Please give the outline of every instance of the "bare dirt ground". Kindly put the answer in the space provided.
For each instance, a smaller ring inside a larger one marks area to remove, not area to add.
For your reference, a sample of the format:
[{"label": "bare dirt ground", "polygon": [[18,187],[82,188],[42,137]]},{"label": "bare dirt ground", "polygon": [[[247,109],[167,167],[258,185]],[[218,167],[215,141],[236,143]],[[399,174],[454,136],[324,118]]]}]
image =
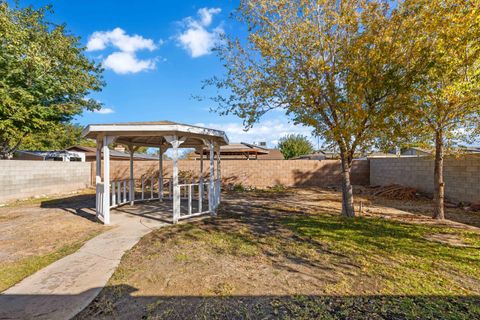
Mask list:
[{"label": "bare dirt ground", "polygon": [[55,199],[39,199],[15,203],[0,208],[0,292],[32,273],[61,257],[72,252],[87,240],[107,229],[102,224],[95,222],[94,207],[94,195],[90,189],[77,194]]},{"label": "bare dirt ground", "polygon": [[472,319],[480,316],[480,234],[478,213],[468,213],[455,209],[448,209],[447,216],[467,224],[451,221],[438,223],[428,218],[432,208],[430,202],[419,200],[409,202],[390,200],[362,195],[356,197],[357,205],[362,204],[364,211],[361,217],[350,219],[340,217],[341,195],[333,189],[304,188],[278,191],[259,191],[224,194],[218,218],[190,222],[157,230],[146,236],[127,254],[103,291],[77,318],[130,319],[134,318],[157,319],[358,319]]}]

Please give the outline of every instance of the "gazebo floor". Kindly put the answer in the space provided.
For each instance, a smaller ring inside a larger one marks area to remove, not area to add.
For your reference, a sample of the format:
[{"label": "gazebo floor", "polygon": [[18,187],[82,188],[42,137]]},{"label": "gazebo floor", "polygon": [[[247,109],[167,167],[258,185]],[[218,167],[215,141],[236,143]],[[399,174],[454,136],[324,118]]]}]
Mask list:
[{"label": "gazebo floor", "polygon": [[[149,219],[172,223],[173,211],[173,200],[165,199],[163,201],[155,200],[141,201],[135,202],[133,206],[128,204],[120,206],[111,210],[111,220],[114,225],[115,223],[115,217],[119,215],[127,215],[140,216]],[[188,215],[188,199],[181,199],[181,204],[180,215],[183,216]],[[192,213],[198,213],[198,200],[192,200]],[[203,211],[208,211],[208,200],[204,199],[203,202]]]}]

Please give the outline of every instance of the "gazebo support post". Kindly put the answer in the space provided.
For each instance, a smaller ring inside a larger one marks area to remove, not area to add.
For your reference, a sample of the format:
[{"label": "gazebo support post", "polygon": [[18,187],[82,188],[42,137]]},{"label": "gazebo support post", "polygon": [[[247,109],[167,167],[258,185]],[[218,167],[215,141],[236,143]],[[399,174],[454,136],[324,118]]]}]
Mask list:
[{"label": "gazebo support post", "polygon": [[173,149],[173,153],[172,157],[173,163],[173,178],[172,176],[173,184],[173,218],[172,220],[175,225],[178,221],[180,216],[180,190],[178,178],[178,149],[181,144],[187,139],[183,137],[179,138],[176,136],[165,136],[166,141],[172,145]]},{"label": "gazebo support post", "polygon": [[163,155],[167,149],[166,147],[162,146],[160,146],[159,149],[159,173],[158,182],[159,186],[158,187],[158,191],[159,201],[161,202],[163,201],[164,187],[163,168]]},{"label": "gazebo support post", "polygon": [[104,136],[103,139],[103,147],[102,145],[103,153],[104,179],[103,180],[104,185],[103,208],[103,221],[106,225],[110,224],[110,155],[109,144],[114,141],[114,137]]},{"label": "gazebo support post", "polygon": [[130,182],[129,180],[130,190],[129,195],[130,205],[133,206],[134,204],[134,196],[135,192],[134,187],[134,152],[133,148],[130,147]]},{"label": "gazebo support post", "polygon": [[101,155],[103,143],[103,141],[101,138],[97,138],[96,147],[96,183],[101,183],[101,163],[102,159]]},{"label": "gazebo support post", "polygon": [[198,211],[199,213],[202,212],[203,208],[202,209],[203,203],[204,189],[203,180],[204,182],[204,178],[203,169],[204,171],[203,162],[203,145],[200,149],[200,165],[199,184],[199,188],[198,207]]},{"label": "gazebo support post", "polygon": [[216,183],[215,187],[216,187],[215,193],[216,197],[215,202],[215,215],[220,201],[221,181],[221,161],[220,150],[220,146],[217,145],[215,149],[216,149],[217,163],[217,170]]},{"label": "gazebo support post", "polygon": [[96,187],[96,214],[97,218],[99,217],[101,213],[100,208],[100,196],[99,185],[102,181],[101,174],[101,166],[102,156],[101,156],[103,141],[100,137],[97,137],[96,144],[96,175],[95,179]]},{"label": "gazebo support post", "polygon": [[134,172],[134,154],[138,149],[138,147],[133,147],[132,145],[128,145],[128,149],[130,154],[130,170],[129,189],[129,197],[130,205],[134,206],[135,196],[135,191]]},{"label": "gazebo support post", "polygon": [[215,176],[214,178],[215,173],[214,168],[214,145],[213,141],[209,140],[210,161],[210,173],[209,190],[209,194],[208,192],[209,198],[209,211],[211,215],[215,215],[215,209],[214,200],[215,196],[214,183]]}]

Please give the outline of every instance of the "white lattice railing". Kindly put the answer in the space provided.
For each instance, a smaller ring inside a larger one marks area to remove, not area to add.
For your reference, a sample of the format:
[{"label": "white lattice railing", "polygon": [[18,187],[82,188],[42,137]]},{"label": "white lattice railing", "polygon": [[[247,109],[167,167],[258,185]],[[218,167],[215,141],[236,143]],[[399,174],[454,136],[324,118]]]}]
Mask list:
[{"label": "white lattice railing", "polygon": [[[113,180],[110,184],[110,208],[114,208],[129,203],[137,201],[145,201],[165,199],[172,199],[174,193],[172,179],[168,178],[159,179],[158,177],[142,177],[139,179],[132,179]],[[181,217],[191,216],[193,214],[200,214],[209,212],[209,180],[196,181],[192,180],[180,179],[178,187],[181,200],[188,200],[187,210],[181,211]],[[217,207],[220,200],[220,179],[215,179],[213,193],[211,197],[214,209]],[[97,191],[97,197],[101,196],[103,200],[104,187],[101,183],[102,193],[101,195]],[[193,200],[198,201],[196,211],[193,207]],[[97,205],[104,202],[102,201],[97,201]],[[100,184],[96,184],[98,189]]]},{"label": "white lattice railing", "polygon": [[[178,185],[179,194],[181,195],[181,199],[187,200],[186,210],[182,210],[182,206],[180,204],[180,215],[179,219],[183,219],[207,213],[209,213],[208,200],[208,182],[201,182],[196,183],[183,183]],[[197,200],[197,206],[195,209],[193,205],[193,200]]]},{"label": "white lattice railing", "polygon": [[[97,215],[100,220],[104,221],[105,213],[110,208],[114,208],[128,203],[132,204],[137,201],[145,201],[169,199],[173,200],[174,193],[172,179],[168,178],[148,177],[144,176],[139,179],[124,179],[111,181],[110,186],[109,195],[105,195],[105,187],[104,183],[97,183],[96,202],[96,209]],[[179,197],[178,202],[172,201],[179,204],[179,216],[176,218],[174,212],[174,221],[209,213],[214,213],[220,203],[221,179],[215,179],[211,190],[209,179],[197,181],[192,180],[180,179],[180,183],[176,186]],[[110,202],[110,207],[105,210],[105,196],[109,197]]]},{"label": "white lattice railing", "polygon": [[133,179],[112,180],[110,186],[110,209],[124,204],[142,200],[144,201],[164,199],[166,194],[170,200],[172,196],[172,186],[171,179],[168,178],[148,177],[143,176],[139,179]]},{"label": "white lattice railing", "polygon": [[102,183],[97,183],[96,186],[96,213],[98,218],[103,222],[104,222],[104,196],[104,184]]}]

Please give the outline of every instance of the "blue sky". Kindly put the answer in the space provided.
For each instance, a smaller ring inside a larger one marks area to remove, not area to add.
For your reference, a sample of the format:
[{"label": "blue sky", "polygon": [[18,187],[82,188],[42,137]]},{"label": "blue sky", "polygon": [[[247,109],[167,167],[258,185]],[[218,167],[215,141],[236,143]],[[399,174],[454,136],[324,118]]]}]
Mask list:
[{"label": "blue sky", "polygon": [[48,20],[58,23],[65,23],[70,32],[81,37],[82,44],[86,46],[88,57],[103,64],[105,68],[104,77],[107,85],[102,92],[91,95],[106,106],[99,112],[87,112],[75,121],[81,124],[138,121],[168,120],[211,127],[224,130],[233,142],[267,141],[270,146],[274,146],[279,138],[288,133],[300,133],[310,136],[310,129],[291,124],[283,113],[276,111],[266,116],[248,132],[244,132],[241,120],[235,117],[222,117],[209,111],[212,101],[197,102],[192,96],[202,94],[208,95],[208,91],[201,91],[201,81],[216,75],[221,75],[223,70],[219,60],[211,51],[221,33],[240,36],[245,33],[245,29],[229,17],[239,1],[127,1],[99,0],[64,1],[25,0],[20,3],[37,7],[47,4],[53,4],[54,13]]}]

